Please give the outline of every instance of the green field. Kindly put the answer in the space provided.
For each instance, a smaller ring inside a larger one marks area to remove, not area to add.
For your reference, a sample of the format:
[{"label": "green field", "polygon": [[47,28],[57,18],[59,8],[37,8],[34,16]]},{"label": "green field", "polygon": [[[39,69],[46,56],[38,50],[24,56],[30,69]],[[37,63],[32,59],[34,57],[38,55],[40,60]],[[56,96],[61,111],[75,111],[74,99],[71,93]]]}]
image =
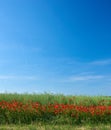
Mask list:
[{"label": "green field", "polygon": [[[9,94],[5,93],[7,94],[0,94],[0,130],[110,130],[111,128],[110,124],[111,120],[111,109],[107,110],[107,108],[111,108],[111,97],[103,96],[92,96],[94,97],[88,96],[66,96],[58,94],[54,95],[55,94],[47,94],[49,93],[41,94]],[[88,111],[90,107],[94,109],[96,113],[92,116]],[[97,113],[102,111],[97,111],[99,110],[99,109],[103,110],[103,113],[99,114]],[[70,116],[75,113],[78,114],[78,117],[74,116]],[[38,105],[37,106],[37,107],[34,106],[33,110],[31,105]],[[53,113],[59,109],[59,113]],[[69,110],[70,106],[71,108],[73,106],[74,108]],[[87,111],[83,111],[84,109],[88,109]],[[76,107],[78,108],[76,111]]]},{"label": "green field", "polygon": [[56,102],[62,104],[62,103],[65,104],[72,104],[79,105],[81,104],[86,106],[93,105],[98,105],[98,103],[101,103],[101,105],[111,105],[111,97],[109,96],[71,96],[73,95],[69,96],[65,96],[61,94],[47,94],[49,93],[41,94],[16,94],[18,93],[13,94],[9,93],[10,94],[5,93],[7,94],[0,94],[0,101],[4,100],[6,101],[10,101],[15,100],[25,103],[27,103],[27,101],[40,102],[38,103],[45,104],[54,103]]},{"label": "green field", "polygon": [[111,130],[111,125],[106,125],[102,124],[96,125],[92,125],[78,126],[64,125],[49,125],[51,124],[47,125],[38,125],[34,124],[36,125],[4,125],[0,126],[0,130]]}]

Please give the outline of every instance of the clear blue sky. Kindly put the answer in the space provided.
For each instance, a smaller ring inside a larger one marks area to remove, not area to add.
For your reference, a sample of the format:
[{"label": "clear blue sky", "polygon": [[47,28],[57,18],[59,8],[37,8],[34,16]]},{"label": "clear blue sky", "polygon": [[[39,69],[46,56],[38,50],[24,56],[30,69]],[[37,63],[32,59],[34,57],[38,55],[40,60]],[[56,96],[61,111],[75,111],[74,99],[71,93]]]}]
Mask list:
[{"label": "clear blue sky", "polygon": [[35,92],[38,93],[42,93],[46,92],[79,95],[111,95],[111,0],[0,0],[0,92],[12,92],[22,93],[26,92],[31,93]]}]

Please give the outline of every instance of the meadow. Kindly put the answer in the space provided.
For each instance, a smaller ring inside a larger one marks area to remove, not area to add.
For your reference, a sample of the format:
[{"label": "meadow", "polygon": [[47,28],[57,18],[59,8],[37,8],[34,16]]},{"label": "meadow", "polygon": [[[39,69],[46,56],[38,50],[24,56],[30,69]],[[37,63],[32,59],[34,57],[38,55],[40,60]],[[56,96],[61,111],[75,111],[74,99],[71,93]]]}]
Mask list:
[{"label": "meadow", "polygon": [[69,130],[78,129],[96,129],[94,130],[102,129],[106,129],[110,130],[111,129],[110,125],[111,119],[111,97],[105,96],[66,96],[59,94],[53,95],[55,94],[47,94],[49,93],[41,94],[9,94],[5,93],[7,94],[0,94],[0,130],[12,129],[13,130],[18,129],[33,130],[37,129],[46,130],[46,129],[51,130],[62,130],[62,129],[66,130],[71,129]]}]

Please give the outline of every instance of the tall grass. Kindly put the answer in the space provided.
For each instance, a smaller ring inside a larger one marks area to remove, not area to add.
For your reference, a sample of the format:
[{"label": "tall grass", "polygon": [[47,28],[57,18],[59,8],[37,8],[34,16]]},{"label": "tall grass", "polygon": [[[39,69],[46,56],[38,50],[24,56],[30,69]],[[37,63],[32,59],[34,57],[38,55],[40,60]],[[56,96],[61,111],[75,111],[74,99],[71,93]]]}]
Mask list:
[{"label": "tall grass", "polygon": [[108,124],[107,123],[111,122],[111,97],[97,96],[89,97],[91,96],[66,96],[58,94],[47,94],[49,93],[41,94],[19,94],[15,93],[15,94],[8,93],[5,94],[0,94],[0,124],[12,124],[10,123],[17,124],[23,124],[38,123],[40,122],[45,124],[49,123],[53,125],[54,124],[81,124],[87,124],[91,123],[95,124],[102,123]]},{"label": "tall grass", "polygon": [[94,126],[96,125],[91,125],[79,126],[75,126],[71,125],[73,126],[69,125],[44,125],[33,124],[29,125],[4,125],[0,126],[0,130],[111,130],[111,125],[109,124],[107,125],[101,124]]},{"label": "tall grass", "polygon": [[111,98],[109,95],[108,97],[104,96],[65,96],[61,94],[50,94],[46,93],[42,94],[21,94],[13,93],[15,94],[9,93],[3,93],[5,94],[0,94],[0,101],[6,100],[4,101],[10,101],[14,100],[19,101],[25,103],[29,101],[36,102],[38,102],[42,104],[57,103],[55,102],[62,104],[69,104],[82,105],[80,104],[87,106],[94,105],[98,105],[98,103],[101,105],[111,105]]}]

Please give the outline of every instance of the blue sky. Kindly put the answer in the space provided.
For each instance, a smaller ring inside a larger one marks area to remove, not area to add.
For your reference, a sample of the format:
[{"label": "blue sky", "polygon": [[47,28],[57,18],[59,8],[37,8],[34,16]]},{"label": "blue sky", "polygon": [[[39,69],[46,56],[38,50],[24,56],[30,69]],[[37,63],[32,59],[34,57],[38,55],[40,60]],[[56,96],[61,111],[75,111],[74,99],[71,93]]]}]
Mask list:
[{"label": "blue sky", "polygon": [[32,93],[42,93],[46,92],[53,93],[57,93],[79,95],[111,95],[111,0],[0,0],[0,92],[10,92],[25,93],[23,92]]}]

